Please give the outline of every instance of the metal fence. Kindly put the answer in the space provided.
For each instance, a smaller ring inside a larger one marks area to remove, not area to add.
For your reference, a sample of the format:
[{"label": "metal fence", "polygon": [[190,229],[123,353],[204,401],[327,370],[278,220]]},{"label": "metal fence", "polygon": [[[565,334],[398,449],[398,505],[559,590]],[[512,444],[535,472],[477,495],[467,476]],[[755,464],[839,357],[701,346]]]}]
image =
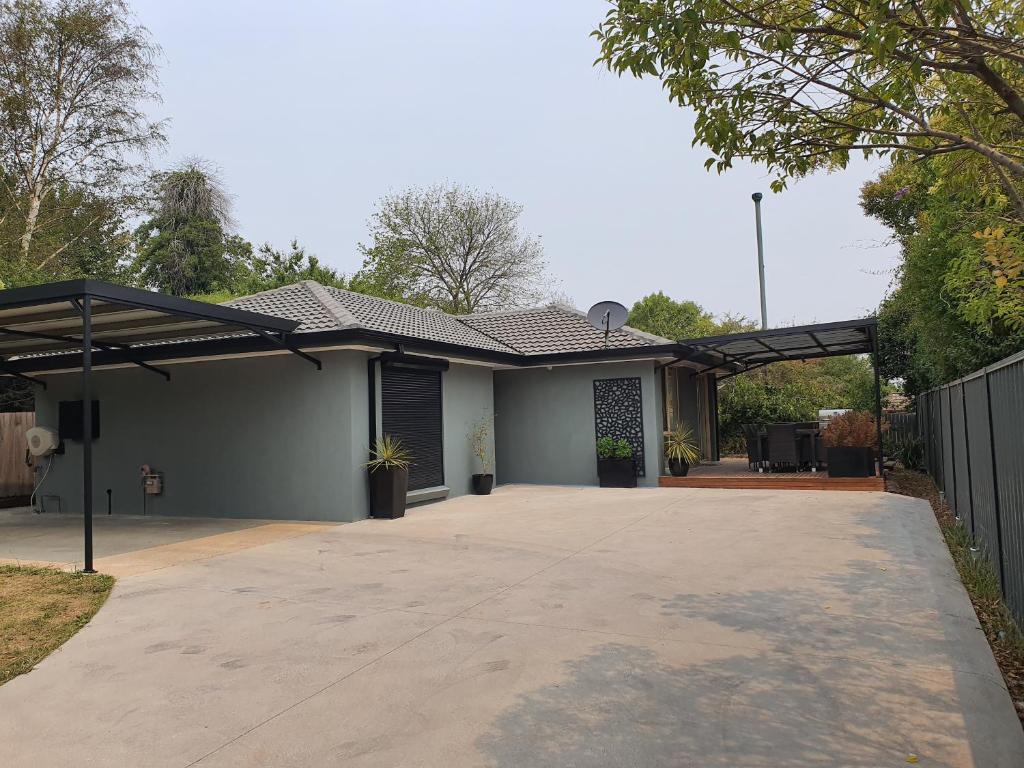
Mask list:
[{"label": "metal fence", "polygon": [[898,441],[909,437],[919,435],[919,430],[916,412],[909,412],[887,411],[883,413],[883,424],[886,425],[887,431],[891,438]]},{"label": "metal fence", "polygon": [[1022,352],[946,385],[919,395],[917,408],[919,433],[924,443],[926,467],[961,522],[973,535],[978,547],[984,550],[996,568],[1003,596],[1020,623],[1024,621],[1024,356]]}]

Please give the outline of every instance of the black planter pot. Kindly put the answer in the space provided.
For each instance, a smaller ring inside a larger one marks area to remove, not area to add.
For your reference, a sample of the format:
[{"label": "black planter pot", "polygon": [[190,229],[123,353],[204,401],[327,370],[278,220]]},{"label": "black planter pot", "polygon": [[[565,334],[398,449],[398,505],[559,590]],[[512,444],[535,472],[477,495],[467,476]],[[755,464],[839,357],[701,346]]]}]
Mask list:
[{"label": "black planter pot", "polygon": [[636,487],[637,481],[635,463],[633,459],[617,459],[613,458],[603,459],[598,458],[598,465],[599,487],[612,487],[625,488]]},{"label": "black planter pot", "polygon": [[875,449],[868,447],[828,447],[827,452],[828,473],[830,477],[870,477],[875,475]]},{"label": "black planter pot", "polygon": [[477,495],[488,495],[492,492],[494,478],[493,474],[474,474],[472,477],[472,485],[473,493]]},{"label": "black planter pot", "polygon": [[375,518],[393,519],[404,517],[408,487],[408,470],[394,467],[370,472],[371,516]]},{"label": "black planter pot", "polygon": [[687,475],[689,470],[689,464],[681,459],[669,459],[668,463],[669,465],[669,471],[672,476],[682,477]]}]

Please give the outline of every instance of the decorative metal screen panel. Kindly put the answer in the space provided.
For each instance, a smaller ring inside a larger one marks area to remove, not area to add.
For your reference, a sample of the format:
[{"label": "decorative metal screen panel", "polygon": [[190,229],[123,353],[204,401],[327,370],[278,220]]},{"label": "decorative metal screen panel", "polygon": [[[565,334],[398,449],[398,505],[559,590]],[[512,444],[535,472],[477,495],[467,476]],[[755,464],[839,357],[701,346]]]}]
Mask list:
[{"label": "decorative metal screen panel", "polygon": [[594,391],[595,431],[597,438],[608,437],[627,440],[631,444],[639,476],[645,476],[644,437],[643,427],[641,378],[637,377],[626,378],[595,379],[593,383]]}]

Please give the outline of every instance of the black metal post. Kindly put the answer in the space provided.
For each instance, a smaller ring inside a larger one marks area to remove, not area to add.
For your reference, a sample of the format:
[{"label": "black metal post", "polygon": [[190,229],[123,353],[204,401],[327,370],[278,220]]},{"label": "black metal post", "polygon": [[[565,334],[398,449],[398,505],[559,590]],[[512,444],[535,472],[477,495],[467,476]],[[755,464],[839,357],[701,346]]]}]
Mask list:
[{"label": "black metal post", "polygon": [[879,354],[878,350],[877,329],[871,330],[871,339],[872,343],[875,401],[876,434],[878,457],[878,475],[884,478],[884,454],[882,434],[882,419],[881,390],[879,366]]},{"label": "black metal post", "polygon": [[91,296],[85,294],[82,304],[83,335],[82,340],[82,414],[83,437],[82,450],[83,484],[84,555],[84,573],[96,573],[93,564],[93,540],[92,519],[93,503],[92,450],[92,396],[91,387],[92,359]]}]

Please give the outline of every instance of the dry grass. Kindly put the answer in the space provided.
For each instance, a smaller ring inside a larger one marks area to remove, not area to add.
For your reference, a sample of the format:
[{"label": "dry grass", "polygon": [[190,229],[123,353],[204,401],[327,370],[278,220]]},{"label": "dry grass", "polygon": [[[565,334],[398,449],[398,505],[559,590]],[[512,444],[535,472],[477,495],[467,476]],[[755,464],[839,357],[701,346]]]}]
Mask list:
[{"label": "dry grass", "polygon": [[971,550],[973,544],[969,532],[961,525],[957,524],[951,509],[941,501],[934,482],[924,473],[897,469],[887,475],[887,486],[889,491],[928,500],[935,514],[961,578],[968,592],[981,625],[988,639],[1019,717],[1024,725],[1024,638],[1002,598],[995,568],[985,555]]},{"label": "dry grass", "polygon": [[64,643],[86,624],[105,602],[114,584],[114,577],[63,572],[55,569],[1,565],[0,570],[0,684],[29,671],[50,653]]}]

